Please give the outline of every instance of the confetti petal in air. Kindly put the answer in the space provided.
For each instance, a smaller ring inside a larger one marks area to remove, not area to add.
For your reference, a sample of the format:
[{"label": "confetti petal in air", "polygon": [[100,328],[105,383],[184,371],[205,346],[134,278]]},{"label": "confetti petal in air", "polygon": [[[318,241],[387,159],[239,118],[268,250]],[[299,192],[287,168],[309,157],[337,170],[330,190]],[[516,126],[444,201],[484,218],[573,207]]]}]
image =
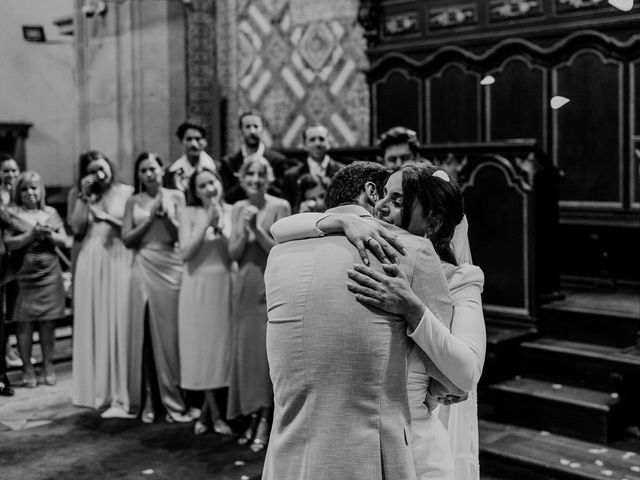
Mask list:
[{"label": "confetti petal in air", "polygon": [[629,11],[633,9],[634,4],[633,0],[608,0],[608,3],[612,6],[620,10],[625,12]]},{"label": "confetti petal in air", "polygon": [[144,475],[150,475],[154,473],[154,470],[152,469],[145,469],[147,470],[143,470],[142,473]]},{"label": "confetti petal in air", "polygon": [[480,84],[486,86],[488,86],[494,84],[496,80],[492,75],[486,75],[485,77],[481,79]]},{"label": "confetti petal in air", "polygon": [[625,460],[626,460],[636,455],[636,453],[634,452],[627,452],[621,457]]},{"label": "confetti petal in air", "polygon": [[602,467],[604,466],[604,464],[601,460],[597,460],[594,462],[597,466]]},{"label": "confetti petal in air", "polygon": [[562,107],[571,101],[567,98],[562,96],[553,96],[550,101],[550,105],[552,109],[556,110]]}]

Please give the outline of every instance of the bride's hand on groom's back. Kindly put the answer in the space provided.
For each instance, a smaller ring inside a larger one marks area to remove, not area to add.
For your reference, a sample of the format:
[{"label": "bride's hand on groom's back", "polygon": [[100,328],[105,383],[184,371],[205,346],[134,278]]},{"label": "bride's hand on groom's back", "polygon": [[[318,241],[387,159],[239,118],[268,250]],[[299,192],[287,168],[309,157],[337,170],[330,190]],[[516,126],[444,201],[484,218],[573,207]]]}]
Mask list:
[{"label": "bride's hand on groom's back", "polygon": [[372,253],[381,263],[385,264],[398,263],[398,254],[404,255],[405,251],[402,244],[397,235],[376,221],[370,218],[365,218],[354,215],[350,215],[343,223],[344,234],[347,238],[357,249],[362,260],[365,265],[369,265],[369,259],[368,252]]}]

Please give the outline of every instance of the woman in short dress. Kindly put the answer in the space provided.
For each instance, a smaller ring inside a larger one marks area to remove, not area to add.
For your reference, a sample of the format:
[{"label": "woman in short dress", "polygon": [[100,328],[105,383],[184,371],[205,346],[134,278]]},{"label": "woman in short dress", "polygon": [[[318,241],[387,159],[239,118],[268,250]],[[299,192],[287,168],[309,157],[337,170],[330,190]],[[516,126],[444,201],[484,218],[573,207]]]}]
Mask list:
[{"label": "woman in short dress", "polygon": [[[134,251],[131,281],[130,304],[131,343],[129,377],[129,400],[132,413],[142,410],[141,418],[144,423],[152,423],[157,415],[153,404],[152,383],[156,380],[160,399],[167,414],[167,421],[192,421],[190,417],[184,415],[185,405],[179,388],[180,376],[178,345],[178,302],[182,273],[182,260],[177,246],[178,234],[177,211],[186,205],[182,191],[162,188],[163,166],[157,154],[145,151],[137,158],[134,168],[135,194],[127,201],[122,229],[122,238],[125,245]],[[144,408],[141,407],[144,387]]]},{"label": "woman in short dress", "polygon": [[27,171],[18,176],[12,226],[5,235],[6,244],[11,253],[19,288],[14,312],[12,320],[16,322],[16,329],[19,351],[23,364],[23,386],[32,388],[38,385],[31,359],[34,324],[37,324],[43,357],[44,381],[45,385],[56,385],[56,378],[53,365],[55,320],[63,318],[65,314],[65,292],[62,277],[62,271],[55,247],[66,247],[69,240],[64,229],[62,220],[54,208],[45,205],[45,193],[43,181],[39,174],[33,171]]},{"label": "woman in short dress", "polygon": [[276,244],[269,232],[271,225],[292,212],[288,202],[265,193],[273,179],[273,173],[270,164],[262,157],[256,157],[244,163],[239,172],[240,182],[248,198],[234,203],[232,214],[232,229],[229,247],[231,258],[238,261],[239,267],[234,284],[234,352],[229,396],[228,417],[232,418],[242,415],[252,415],[252,424],[240,440],[244,443],[251,442],[251,450],[261,451],[267,443],[273,411],[273,396],[266,351],[266,332],[267,318],[264,275],[269,250]]},{"label": "woman in short dress", "polygon": [[199,421],[194,426],[195,434],[202,434],[211,429],[218,434],[232,434],[231,429],[223,419],[216,397],[217,391],[229,385],[231,326],[230,322],[231,308],[231,260],[228,253],[228,240],[231,228],[230,221],[231,207],[223,201],[224,195],[221,178],[218,173],[207,169],[202,169],[193,174],[189,183],[191,205],[181,211],[179,226],[180,252],[185,263],[180,294],[178,317],[181,387],[187,390],[204,391],[204,401]]},{"label": "woman in short dress", "polygon": [[74,331],[72,377],[72,400],[74,404],[103,410],[102,417],[130,417],[128,388],[129,364],[129,289],[132,255],[121,240],[120,233],[126,202],[133,192],[133,188],[116,181],[113,165],[101,152],[91,151],[86,173],[81,179],[81,188],[69,222],[75,235],[84,235],[76,263],[74,283]]}]

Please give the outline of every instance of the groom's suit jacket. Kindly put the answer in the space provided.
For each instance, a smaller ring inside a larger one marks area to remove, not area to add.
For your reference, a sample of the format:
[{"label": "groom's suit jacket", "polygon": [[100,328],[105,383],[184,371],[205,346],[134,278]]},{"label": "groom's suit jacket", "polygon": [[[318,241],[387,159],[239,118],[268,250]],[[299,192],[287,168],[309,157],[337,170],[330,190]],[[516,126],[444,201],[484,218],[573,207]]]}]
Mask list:
[{"label": "groom's suit jacket", "polygon": [[[265,274],[268,313],[267,350],[275,398],[274,420],[262,480],[392,479],[396,480],[415,479],[415,473],[410,446],[410,420],[406,385],[407,365],[406,360],[410,342],[405,332],[406,324],[400,317],[363,306],[346,288],[347,270],[360,261],[357,251],[343,236],[328,236],[320,238],[292,241],[274,247],[270,253]],[[446,282],[439,259],[430,243],[397,229],[407,253],[401,260],[400,267],[408,276],[414,290],[439,318],[452,319],[452,307]],[[337,209],[365,215],[367,211],[356,205]],[[372,259],[372,267],[381,270],[379,263]]]}]

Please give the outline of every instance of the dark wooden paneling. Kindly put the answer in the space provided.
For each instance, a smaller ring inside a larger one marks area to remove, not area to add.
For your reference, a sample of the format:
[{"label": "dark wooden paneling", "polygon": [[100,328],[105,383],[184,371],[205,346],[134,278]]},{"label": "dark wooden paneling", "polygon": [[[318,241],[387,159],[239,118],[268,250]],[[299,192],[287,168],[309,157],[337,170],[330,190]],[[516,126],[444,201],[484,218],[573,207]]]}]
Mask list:
[{"label": "dark wooden paneling", "polygon": [[572,101],[554,114],[557,147],[556,154],[557,165],[565,172],[566,176],[560,191],[560,199],[565,201],[580,202],[620,202],[620,180],[622,173],[620,169],[620,134],[622,127],[620,119],[620,93],[622,89],[621,67],[618,62],[603,59],[601,55],[593,51],[583,51],[575,55],[565,64],[558,67],[555,72],[556,82],[554,94],[569,97]]},{"label": "dark wooden paneling", "polygon": [[492,73],[496,79],[496,83],[488,87],[490,98],[490,139],[495,140],[504,140],[516,138],[534,138],[545,146],[546,140],[544,119],[547,106],[546,99],[547,93],[545,87],[545,71],[538,67],[534,67],[524,60],[517,58],[506,63],[502,69]]},{"label": "dark wooden paneling", "polygon": [[464,189],[465,207],[470,224],[469,237],[474,263],[481,267],[485,273],[485,283],[483,300],[486,305],[498,305],[506,308],[523,309],[527,307],[527,270],[525,242],[525,230],[522,223],[526,221],[524,211],[525,199],[521,191],[511,185],[508,177],[502,167],[492,163],[484,165],[474,174],[473,183]]},{"label": "dark wooden paneling", "polygon": [[374,99],[374,110],[373,114],[377,120],[374,124],[374,138],[378,138],[379,134],[392,127],[400,125],[419,131],[421,124],[420,112],[422,108],[421,81],[401,71],[393,71],[373,85]]},{"label": "dark wooden paneling", "polygon": [[480,106],[481,98],[479,88],[480,75],[476,73],[468,71],[458,64],[449,64],[440,73],[428,79],[428,102],[426,106],[430,123],[427,127],[430,133],[427,137],[431,143],[470,142],[480,141]]}]

